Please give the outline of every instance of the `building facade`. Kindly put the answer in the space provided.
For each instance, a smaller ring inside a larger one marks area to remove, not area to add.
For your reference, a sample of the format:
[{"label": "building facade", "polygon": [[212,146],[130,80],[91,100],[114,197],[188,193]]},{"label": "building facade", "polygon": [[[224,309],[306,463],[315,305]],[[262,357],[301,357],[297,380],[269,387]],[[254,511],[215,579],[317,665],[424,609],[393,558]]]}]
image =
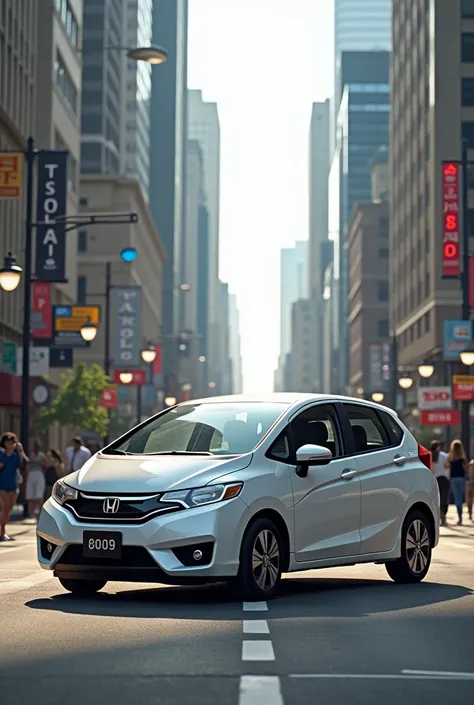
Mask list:
[{"label": "building facade", "polygon": [[[474,159],[474,56],[472,41],[474,26],[474,3],[466,0],[420,2],[412,3],[393,0],[392,107],[390,160],[391,172],[390,246],[392,254],[390,262],[390,317],[398,349],[399,366],[417,365],[424,358],[440,361],[443,342],[444,319],[461,319],[461,296],[459,279],[442,279],[442,230],[441,185],[442,161],[461,159],[461,138],[467,139],[470,160]],[[469,218],[473,218],[474,202],[471,190],[469,196]],[[436,365],[434,381],[443,368]],[[449,42],[450,52],[444,50]]]},{"label": "building facade", "polygon": [[230,357],[232,365],[232,394],[241,394],[243,390],[242,360],[241,353],[240,318],[236,294],[229,294],[229,329],[230,340],[229,344],[230,352]]},{"label": "building facade", "polygon": [[353,207],[356,202],[371,200],[371,163],[381,148],[387,148],[389,142],[390,100],[389,68],[390,56],[388,52],[343,52],[342,57],[342,90],[338,113],[336,144],[329,177],[329,236],[334,244],[333,290],[331,298],[337,309],[336,335],[334,356],[337,360],[337,373],[332,383],[332,391],[343,394],[347,389],[349,376],[348,311],[348,257],[347,230]]},{"label": "building facade", "polygon": [[163,322],[163,332],[166,338],[164,361],[166,374],[170,374],[175,354],[174,346],[169,344],[171,337],[178,332],[180,307],[181,246],[185,223],[184,217],[186,158],[187,92],[187,42],[188,8],[187,0],[153,0],[153,12],[152,39],[154,45],[165,47],[168,53],[168,61],[152,73],[150,165],[150,202],[152,215],[166,252],[167,264],[164,271]]},{"label": "building facade", "polygon": [[317,312],[310,299],[300,299],[292,304],[291,321],[291,333],[292,343],[289,369],[290,388],[284,391],[301,392],[318,392],[319,380],[315,379],[317,375],[317,360],[313,353],[313,332],[316,326]]},{"label": "building facade", "polygon": [[[150,132],[151,86],[152,67],[148,62],[140,61],[126,61],[125,84],[122,94],[121,127],[121,155],[120,174],[129,177],[138,179],[147,202],[149,198],[150,164]],[[126,0],[126,10],[123,15],[125,24],[123,32],[125,39],[125,46],[132,47],[149,47],[152,43],[152,12],[153,0]]]}]

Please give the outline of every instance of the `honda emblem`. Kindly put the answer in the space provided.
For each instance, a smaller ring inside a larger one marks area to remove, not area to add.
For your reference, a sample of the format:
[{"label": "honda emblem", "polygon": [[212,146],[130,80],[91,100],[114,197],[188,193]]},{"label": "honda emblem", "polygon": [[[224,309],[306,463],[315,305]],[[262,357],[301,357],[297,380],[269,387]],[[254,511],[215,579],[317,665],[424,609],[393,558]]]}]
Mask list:
[{"label": "honda emblem", "polygon": [[106,514],[115,514],[118,512],[120,504],[120,498],[106,498],[103,503],[103,512]]}]

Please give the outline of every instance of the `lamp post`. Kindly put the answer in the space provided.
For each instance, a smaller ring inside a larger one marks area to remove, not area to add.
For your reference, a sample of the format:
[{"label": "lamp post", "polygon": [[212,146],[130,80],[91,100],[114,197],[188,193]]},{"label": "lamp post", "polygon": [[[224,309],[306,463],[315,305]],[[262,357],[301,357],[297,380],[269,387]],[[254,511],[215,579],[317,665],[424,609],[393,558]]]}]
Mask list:
[{"label": "lamp post", "polygon": [[10,252],[8,252],[4,259],[4,265],[0,270],[0,286],[4,291],[9,292],[16,290],[20,282],[22,271],[21,267],[18,266],[15,256]]},{"label": "lamp post", "polygon": [[[157,352],[153,345],[150,342],[141,352],[141,357],[143,361],[148,367],[150,374],[150,379],[152,376],[152,370],[151,366],[156,358]],[[142,389],[141,385],[137,385],[137,422],[141,424],[142,416]]]},{"label": "lamp post", "polygon": [[384,394],[381,392],[375,392],[370,396],[372,396],[372,400],[377,403],[381,403],[384,399]]},{"label": "lamp post", "polygon": [[432,363],[426,362],[424,361],[418,365],[418,372],[421,377],[425,379],[431,378],[434,373],[434,366]]}]

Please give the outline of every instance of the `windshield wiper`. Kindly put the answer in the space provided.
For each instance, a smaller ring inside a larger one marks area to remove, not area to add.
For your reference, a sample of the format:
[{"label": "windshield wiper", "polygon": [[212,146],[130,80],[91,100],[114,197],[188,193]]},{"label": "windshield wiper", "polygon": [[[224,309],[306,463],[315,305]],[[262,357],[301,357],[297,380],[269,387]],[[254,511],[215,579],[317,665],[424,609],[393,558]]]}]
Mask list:
[{"label": "windshield wiper", "polygon": [[131,455],[131,454],[125,451],[118,449],[109,449],[101,451],[102,454],[107,455]]},{"label": "windshield wiper", "polygon": [[142,455],[177,455],[210,456],[214,455],[208,451],[178,451],[174,450],[172,451],[164,451],[149,453],[145,453]]}]

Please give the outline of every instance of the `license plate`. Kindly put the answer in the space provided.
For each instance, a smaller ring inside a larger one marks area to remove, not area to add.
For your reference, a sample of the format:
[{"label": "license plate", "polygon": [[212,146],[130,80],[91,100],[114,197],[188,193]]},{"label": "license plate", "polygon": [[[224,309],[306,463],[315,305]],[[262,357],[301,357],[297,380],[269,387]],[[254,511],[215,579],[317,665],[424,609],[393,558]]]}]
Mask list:
[{"label": "license plate", "polygon": [[106,558],[121,559],[122,536],[121,532],[83,531],[83,556],[87,558]]}]

